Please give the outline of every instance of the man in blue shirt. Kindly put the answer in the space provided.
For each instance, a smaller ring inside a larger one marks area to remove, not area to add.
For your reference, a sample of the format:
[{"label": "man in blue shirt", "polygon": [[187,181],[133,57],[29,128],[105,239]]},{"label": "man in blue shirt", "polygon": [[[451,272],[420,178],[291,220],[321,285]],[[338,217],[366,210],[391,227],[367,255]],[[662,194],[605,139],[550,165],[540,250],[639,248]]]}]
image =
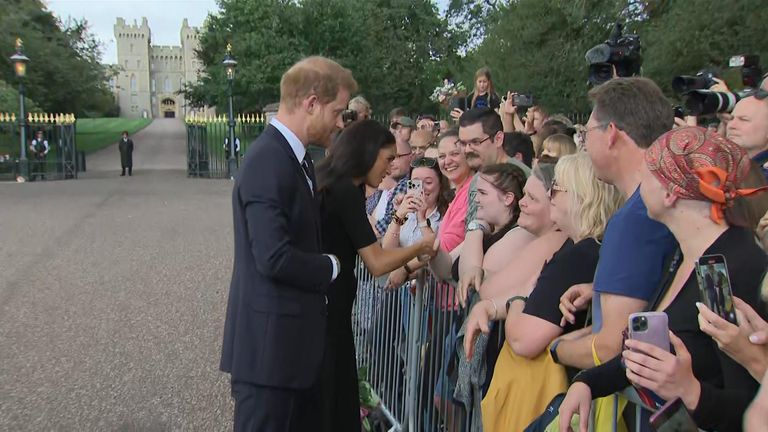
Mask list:
[{"label": "man in blue shirt", "polygon": [[576,301],[584,308],[592,296],[593,325],[591,329],[556,340],[549,348],[554,361],[581,369],[592,368],[595,364],[595,358],[605,362],[620,352],[622,344],[622,331],[626,328],[629,315],[644,309],[657,291],[664,269],[664,262],[677,246],[674,238],[664,225],[650,219],[639,193],[640,177],[645,151],[655,139],[672,128],[674,119],[672,108],[660,89],[653,81],[643,78],[615,78],[589,92],[593,110],[581,137],[599,178],[617,187],[627,199],[626,204],[609,220],[605,233],[593,286],[577,286],[566,292],[561,308]]}]

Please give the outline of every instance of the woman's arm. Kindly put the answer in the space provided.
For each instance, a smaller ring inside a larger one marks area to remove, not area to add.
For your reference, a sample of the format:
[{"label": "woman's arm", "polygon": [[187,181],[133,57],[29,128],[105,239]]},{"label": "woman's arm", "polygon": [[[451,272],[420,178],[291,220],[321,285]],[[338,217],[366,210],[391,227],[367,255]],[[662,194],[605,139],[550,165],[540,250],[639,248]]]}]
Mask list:
[{"label": "woman's arm", "polygon": [[555,325],[550,322],[535,316],[523,313],[524,302],[516,301],[510,305],[505,326],[505,331],[506,341],[517,355],[530,359],[534,359],[544,352],[552,341],[563,333],[563,329],[559,326]]},{"label": "woman's arm", "polygon": [[378,277],[406,264],[410,259],[423,255],[433,256],[436,251],[435,246],[440,247],[436,243],[436,237],[432,235],[421,240],[422,241],[411,246],[403,248],[387,249],[382,248],[380,244],[374,243],[357,251],[362,259],[369,271],[374,277]]},{"label": "woman's arm", "polygon": [[444,281],[448,281],[452,280],[451,270],[454,261],[460,254],[463,247],[463,243],[461,243],[449,253],[441,248],[436,255],[430,262],[430,267],[434,275],[438,278]]}]

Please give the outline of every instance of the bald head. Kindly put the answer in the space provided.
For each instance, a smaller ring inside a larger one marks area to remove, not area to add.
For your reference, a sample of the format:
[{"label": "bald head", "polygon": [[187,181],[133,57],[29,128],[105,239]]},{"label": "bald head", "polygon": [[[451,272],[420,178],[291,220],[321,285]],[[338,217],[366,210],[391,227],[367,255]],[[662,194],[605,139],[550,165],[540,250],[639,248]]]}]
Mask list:
[{"label": "bald head", "polygon": [[726,135],[729,139],[742,147],[748,153],[750,157],[754,157],[764,151],[768,150],[768,99],[758,99],[752,96],[739,100],[732,113],[733,118],[727,123]]}]

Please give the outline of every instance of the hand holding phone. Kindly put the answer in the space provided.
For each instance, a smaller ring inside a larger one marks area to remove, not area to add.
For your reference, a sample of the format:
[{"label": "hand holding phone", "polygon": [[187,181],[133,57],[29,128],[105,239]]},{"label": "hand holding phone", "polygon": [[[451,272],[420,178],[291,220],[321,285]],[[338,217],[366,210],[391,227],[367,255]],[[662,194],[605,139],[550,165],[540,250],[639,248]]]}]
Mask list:
[{"label": "hand holding phone", "polygon": [[670,351],[670,342],[668,324],[668,318],[666,312],[642,312],[631,314],[628,319],[628,338],[653,345],[666,351]]}]

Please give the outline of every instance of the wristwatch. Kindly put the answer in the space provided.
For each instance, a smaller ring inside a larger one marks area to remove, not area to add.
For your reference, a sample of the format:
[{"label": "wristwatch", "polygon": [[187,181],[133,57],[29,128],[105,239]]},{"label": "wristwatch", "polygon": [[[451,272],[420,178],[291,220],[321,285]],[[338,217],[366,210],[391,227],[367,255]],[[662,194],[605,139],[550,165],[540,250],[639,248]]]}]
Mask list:
[{"label": "wristwatch", "polygon": [[561,341],[561,339],[557,339],[550,345],[549,350],[552,359],[556,364],[560,364],[557,352],[557,348],[559,344]]},{"label": "wristwatch", "polygon": [[468,223],[467,229],[468,233],[470,231],[480,230],[484,233],[488,233],[489,229],[487,225],[485,223],[481,222],[478,220],[474,220]]},{"label": "wristwatch", "polygon": [[524,303],[526,303],[528,299],[529,298],[525,296],[521,296],[517,295],[519,296],[514,296],[508,299],[506,303],[506,309],[508,313],[510,307],[513,302],[519,300],[523,302]]},{"label": "wristwatch", "polygon": [[421,228],[427,228],[427,227],[431,228],[431,224],[429,219],[424,220],[426,221],[420,222],[418,223],[418,227]]}]

